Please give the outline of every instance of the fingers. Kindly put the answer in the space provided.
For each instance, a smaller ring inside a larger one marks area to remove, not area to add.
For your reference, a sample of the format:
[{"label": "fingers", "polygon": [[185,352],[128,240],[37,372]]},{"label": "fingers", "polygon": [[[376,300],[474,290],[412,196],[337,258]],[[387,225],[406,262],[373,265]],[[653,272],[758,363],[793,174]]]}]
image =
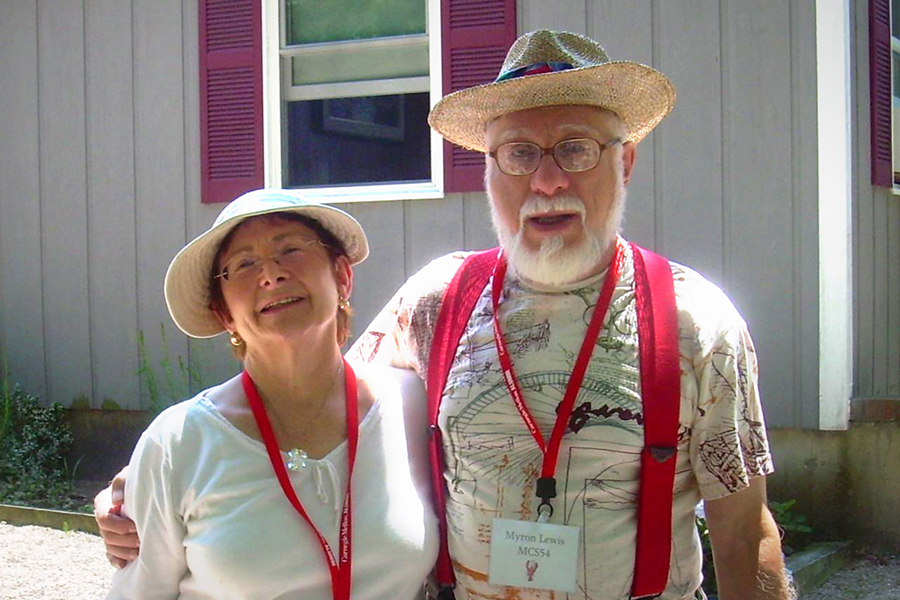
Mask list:
[{"label": "fingers", "polygon": [[128,518],[120,516],[121,509],[124,499],[125,471],[123,470],[116,477],[110,486],[100,491],[94,499],[94,515],[106,548],[108,561],[116,568],[122,568],[137,557],[139,551],[140,543],[134,522]]},{"label": "fingers", "polygon": [[117,568],[122,568],[139,555],[140,541],[133,522],[126,518],[109,513],[104,516],[98,516],[97,521],[100,527],[100,532],[106,547],[107,557],[112,565]]},{"label": "fingers", "polygon": [[124,493],[127,471],[127,467],[121,470],[114,478],[111,483],[111,500],[113,505],[120,506],[124,503]]},{"label": "fingers", "polygon": [[[126,517],[119,516],[113,513],[109,513],[105,515],[95,516],[101,535],[107,543],[115,543],[119,545],[138,547],[137,534],[134,522]],[[130,543],[121,543],[127,539]]]}]

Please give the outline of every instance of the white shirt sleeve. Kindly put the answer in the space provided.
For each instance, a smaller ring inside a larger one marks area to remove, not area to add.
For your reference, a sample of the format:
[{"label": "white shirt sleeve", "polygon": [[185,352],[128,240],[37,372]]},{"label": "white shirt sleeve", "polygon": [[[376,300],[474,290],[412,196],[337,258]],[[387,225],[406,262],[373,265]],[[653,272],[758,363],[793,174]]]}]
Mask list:
[{"label": "white shirt sleeve", "polygon": [[141,550],[138,558],[114,574],[107,600],[141,599],[146,600],[179,598],[179,584],[187,572],[184,544],[185,531],[182,519],[178,512],[178,502],[176,495],[177,481],[173,478],[171,456],[152,433],[152,426],[141,437],[133,453],[129,466],[129,475],[126,487],[123,514],[134,520],[141,543]]}]

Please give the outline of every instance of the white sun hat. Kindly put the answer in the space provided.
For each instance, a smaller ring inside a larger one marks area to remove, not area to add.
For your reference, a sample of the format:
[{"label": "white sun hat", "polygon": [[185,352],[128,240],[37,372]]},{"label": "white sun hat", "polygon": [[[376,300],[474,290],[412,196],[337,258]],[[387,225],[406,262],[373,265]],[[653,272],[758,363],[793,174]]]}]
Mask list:
[{"label": "white sun hat", "polygon": [[209,307],[210,297],[209,288],[214,259],[223,240],[240,223],[251,217],[274,213],[287,213],[298,214],[314,220],[341,242],[351,264],[355,265],[366,259],[369,253],[366,235],[356,219],[340,209],[311,200],[296,191],[270,188],[251,191],[242,195],[227,205],[218,216],[210,229],[193,240],[174,257],[166,273],[164,291],[169,312],[178,327],[186,334],[198,338],[212,337],[226,331]]}]

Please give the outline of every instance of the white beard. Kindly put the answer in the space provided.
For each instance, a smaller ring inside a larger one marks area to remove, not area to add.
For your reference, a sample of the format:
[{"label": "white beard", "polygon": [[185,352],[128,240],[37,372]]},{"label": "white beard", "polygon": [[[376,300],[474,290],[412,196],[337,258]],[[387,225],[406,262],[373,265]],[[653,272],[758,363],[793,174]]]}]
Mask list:
[{"label": "white beard", "polygon": [[585,230],[582,240],[567,246],[562,235],[554,235],[544,239],[538,249],[529,248],[523,240],[523,226],[526,219],[533,214],[555,211],[577,212],[584,228],[585,208],[581,199],[573,195],[563,195],[552,198],[535,195],[529,196],[519,212],[520,225],[517,233],[513,234],[503,226],[491,198],[490,202],[493,224],[510,266],[519,277],[527,281],[546,286],[559,286],[576,282],[587,277],[596,271],[606,252],[614,242],[619,233],[624,211],[626,193],[622,173],[618,170],[614,197],[603,227],[598,231]]}]

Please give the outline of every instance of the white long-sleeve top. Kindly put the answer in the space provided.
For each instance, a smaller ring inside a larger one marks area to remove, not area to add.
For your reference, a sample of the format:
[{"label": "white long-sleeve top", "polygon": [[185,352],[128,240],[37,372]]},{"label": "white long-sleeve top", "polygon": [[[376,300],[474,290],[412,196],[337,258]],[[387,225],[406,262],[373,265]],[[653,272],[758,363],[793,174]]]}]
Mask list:
[{"label": "white long-sleeve top", "polygon": [[[276,479],[264,445],[239,431],[217,411],[212,400],[221,394],[243,394],[239,376],[164,411],[144,432],[131,458],[124,512],[135,521],[141,542],[140,558],[115,574],[108,599],[275,599],[332,600],[330,572],[320,545],[311,528],[291,507]],[[428,476],[424,390],[416,375],[398,369],[361,367],[377,398],[360,425],[358,453],[353,480],[352,533],[352,596],[354,600],[403,600],[417,597],[437,555],[437,522],[432,509]],[[313,522],[337,554],[340,514],[347,483],[347,441],[321,460],[308,460],[309,467],[289,473],[294,489]]]}]

